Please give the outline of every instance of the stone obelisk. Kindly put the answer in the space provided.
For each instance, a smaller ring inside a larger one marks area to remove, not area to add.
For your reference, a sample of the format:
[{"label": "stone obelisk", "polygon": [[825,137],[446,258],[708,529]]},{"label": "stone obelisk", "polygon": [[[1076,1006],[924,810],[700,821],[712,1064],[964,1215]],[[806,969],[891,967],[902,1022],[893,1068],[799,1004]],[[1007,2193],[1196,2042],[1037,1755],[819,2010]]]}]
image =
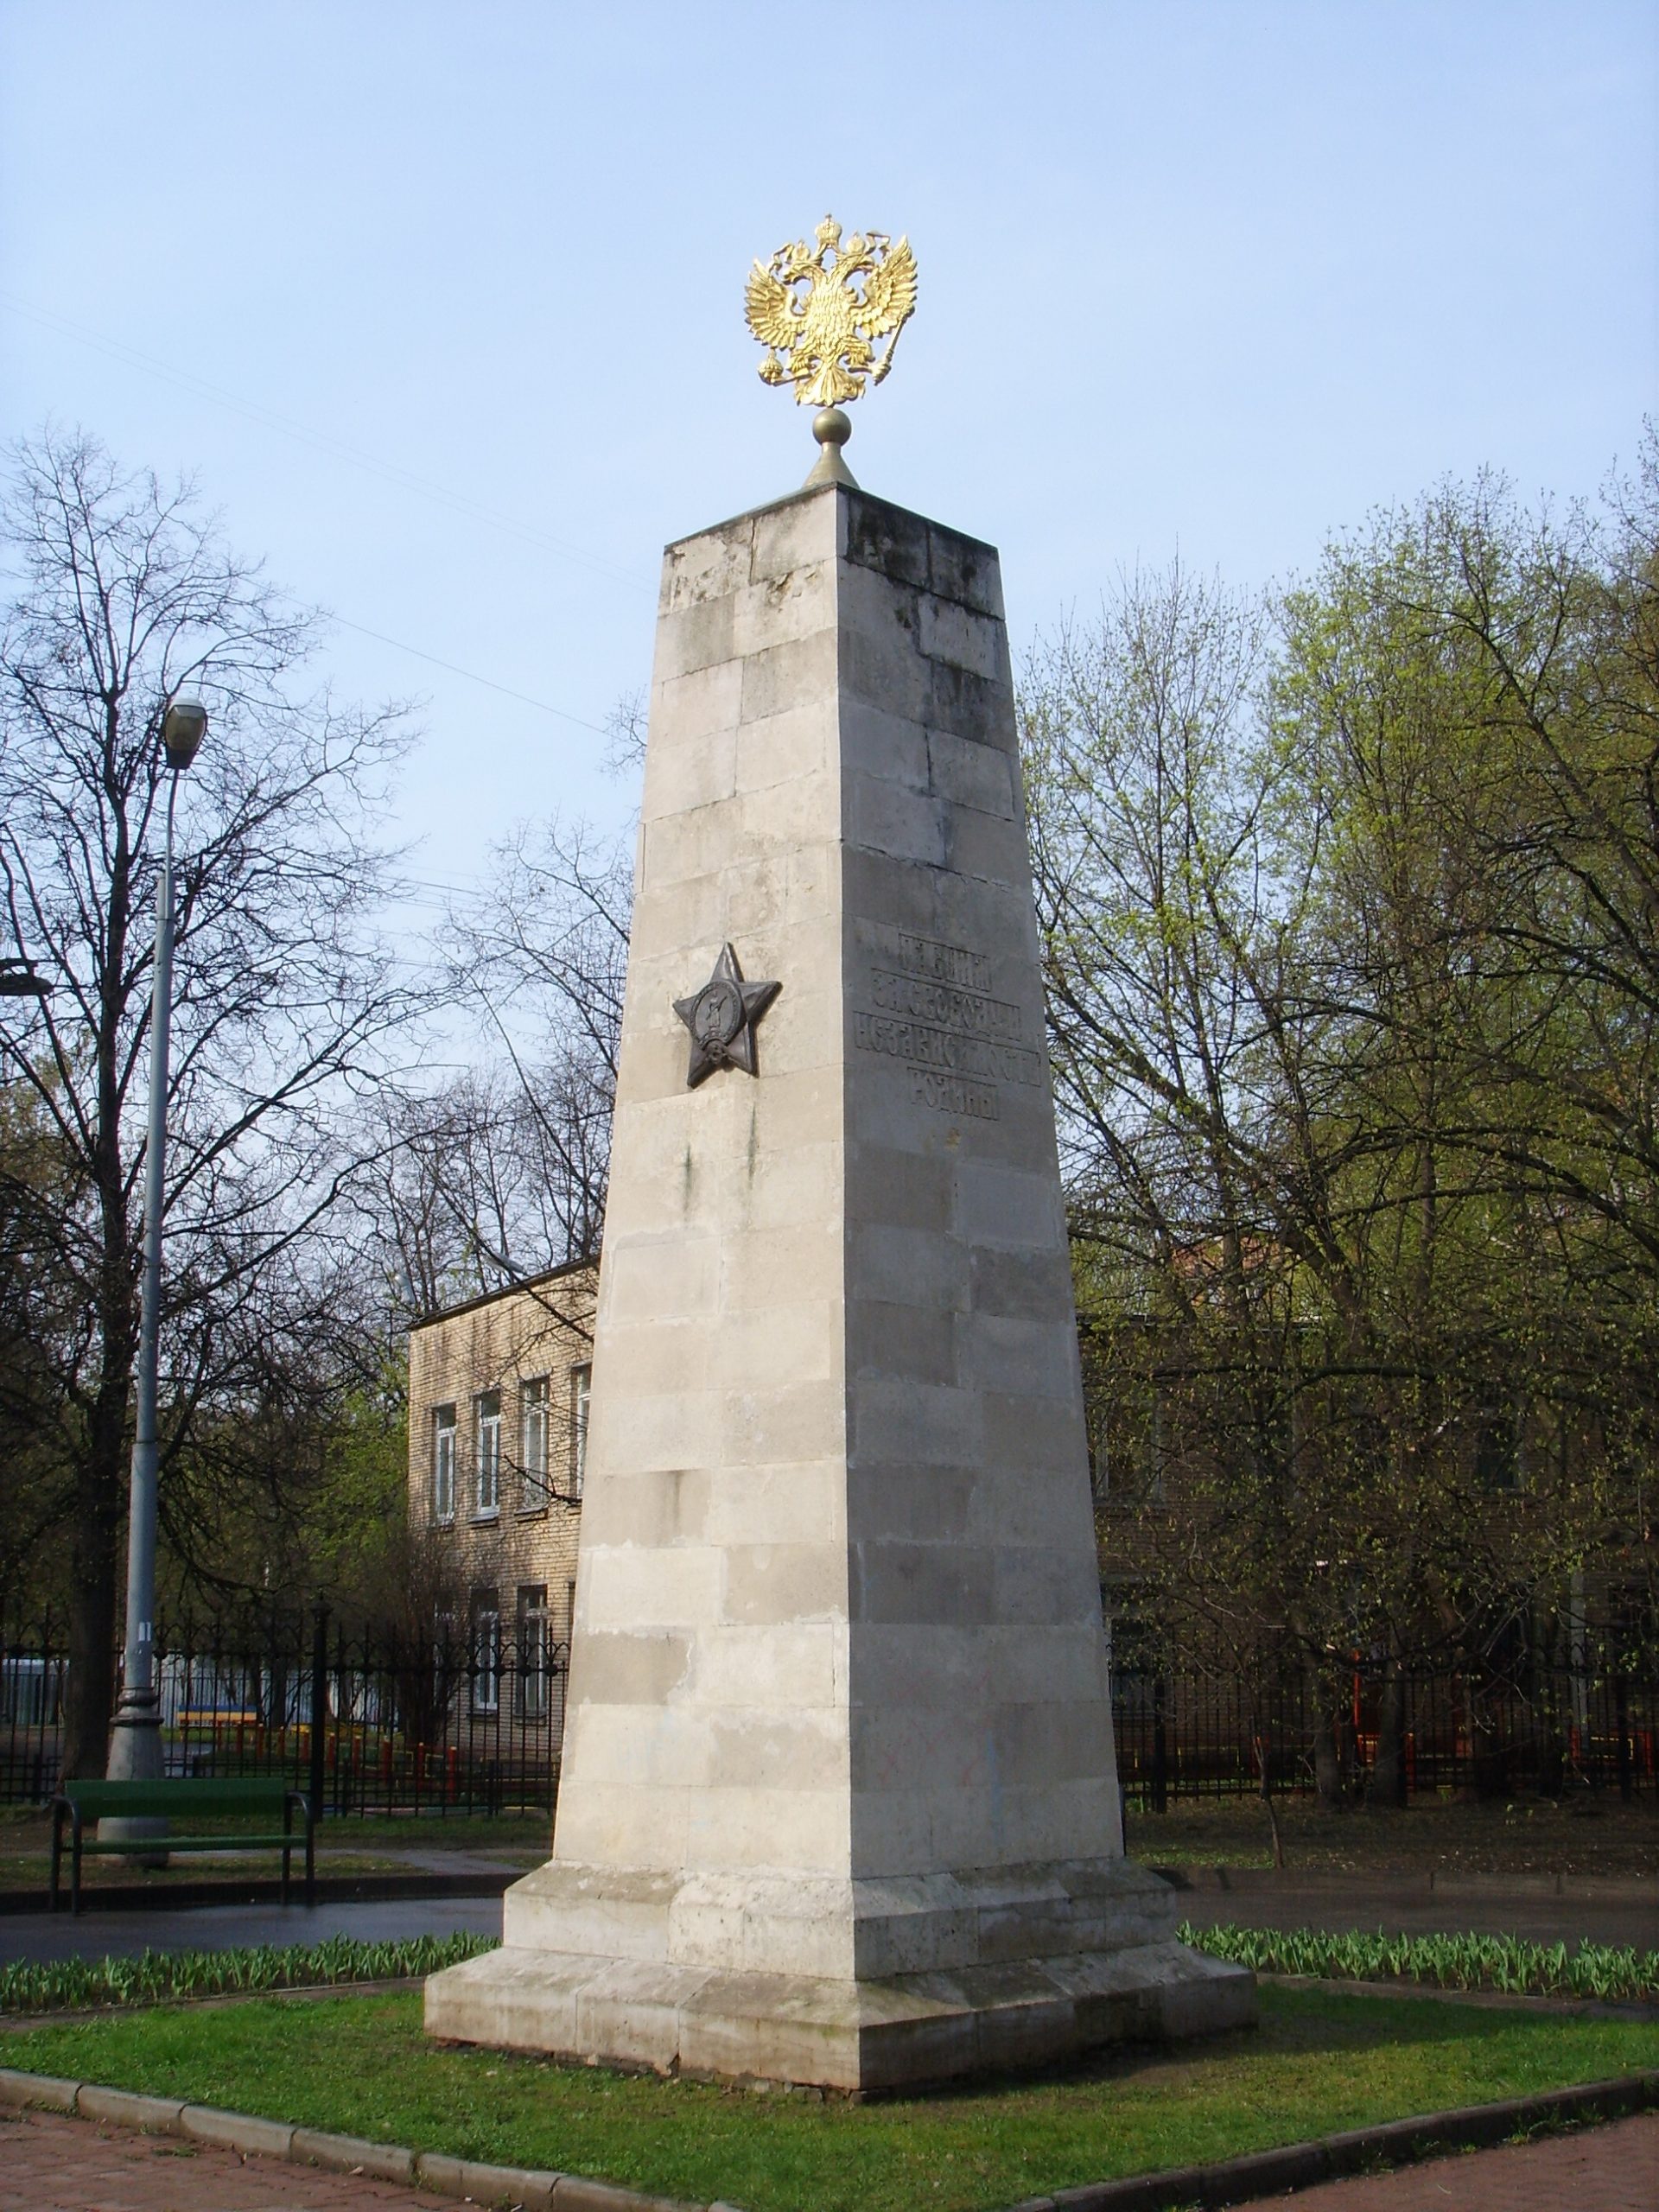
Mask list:
[{"label": "stone obelisk", "polygon": [[1173,1892],[1123,1857],[1072,1300],[998,562],[991,548],[857,490],[829,446],[820,483],[669,547],[664,560],[599,1306],[564,1761],[552,1860],[506,1893],[504,1948],[428,1982],[426,2025],[436,2036],[664,2069],[868,2089],[931,2082],[1131,2037],[1198,2033],[1252,2017],[1252,1979],[1179,1945]]}]

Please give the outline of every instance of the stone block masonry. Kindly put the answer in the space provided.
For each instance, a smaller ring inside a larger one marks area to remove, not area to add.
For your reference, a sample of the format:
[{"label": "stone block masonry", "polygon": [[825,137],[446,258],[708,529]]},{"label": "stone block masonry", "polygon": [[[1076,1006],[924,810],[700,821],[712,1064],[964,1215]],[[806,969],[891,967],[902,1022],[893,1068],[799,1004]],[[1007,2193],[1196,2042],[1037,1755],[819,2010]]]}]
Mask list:
[{"label": "stone block masonry", "polygon": [[[1052,2056],[1122,2034],[1192,2033],[1250,2017],[1250,1978],[1180,1949],[1173,1893],[1122,1859],[1083,1414],[1001,582],[993,550],[849,487],[829,485],[687,539],[665,555],[599,1310],[566,1750],[553,1860],[507,1894],[505,1950],[434,1978],[426,2010],[432,2033],[635,2064],[855,2088],[890,2088]],[[730,942],[745,977],[782,983],[759,1032],[757,1075],[728,1069],[688,1090],[686,1030],[673,1011]]]}]

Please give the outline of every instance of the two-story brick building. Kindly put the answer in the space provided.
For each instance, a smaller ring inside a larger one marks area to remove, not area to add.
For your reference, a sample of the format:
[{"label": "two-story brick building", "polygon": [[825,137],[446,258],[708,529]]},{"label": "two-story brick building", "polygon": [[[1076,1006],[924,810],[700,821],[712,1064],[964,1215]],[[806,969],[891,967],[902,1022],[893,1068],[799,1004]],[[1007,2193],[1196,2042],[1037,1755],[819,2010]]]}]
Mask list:
[{"label": "two-story brick building", "polygon": [[563,1662],[570,1634],[585,1454],[597,1262],[583,1259],[427,1316],[410,1330],[409,1510],[411,1527],[429,1531],[442,1579],[463,1614],[474,1659],[463,1694],[473,1719],[497,1716],[550,1726],[556,1741],[562,1713]]}]

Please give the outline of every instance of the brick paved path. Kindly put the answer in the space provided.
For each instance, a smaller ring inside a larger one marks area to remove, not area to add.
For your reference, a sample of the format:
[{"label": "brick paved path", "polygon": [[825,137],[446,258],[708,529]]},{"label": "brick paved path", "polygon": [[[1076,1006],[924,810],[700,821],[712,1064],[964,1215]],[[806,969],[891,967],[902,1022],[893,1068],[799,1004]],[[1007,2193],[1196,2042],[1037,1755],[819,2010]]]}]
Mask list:
[{"label": "brick paved path", "polygon": [[388,2183],[333,2174],[270,2158],[242,2158],[229,2150],[141,2133],[51,2113],[0,2113],[0,2212],[454,2212],[451,2201]]},{"label": "brick paved path", "polygon": [[[396,2186],[143,2134],[55,2114],[0,2114],[0,2212],[445,2212],[447,2200]],[[1436,2160],[1386,2175],[1329,2184],[1273,2202],[1300,2212],[1653,2212],[1659,2204],[1659,2114],[1649,2114],[1574,2134]]]},{"label": "brick paved path", "polygon": [[1659,2113],[1649,2113],[1577,2133],[1427,2162],[1386,2174],[1323,2185],[1273,2202],[1297,2212],[1655,2212],[1659,2206]]}]

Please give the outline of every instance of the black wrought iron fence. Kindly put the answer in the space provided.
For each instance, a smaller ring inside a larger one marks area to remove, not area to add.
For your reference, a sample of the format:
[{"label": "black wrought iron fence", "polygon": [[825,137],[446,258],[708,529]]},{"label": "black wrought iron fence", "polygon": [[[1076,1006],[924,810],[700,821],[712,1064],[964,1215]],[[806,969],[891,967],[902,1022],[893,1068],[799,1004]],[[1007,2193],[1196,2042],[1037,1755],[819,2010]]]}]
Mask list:
[{"label": "black wrought iron fence", "polygon": [[[473,1814],[553,1806],[563,1734],[568,1649],[533,1620],[442,1631],[421,1642],[349,1631],[321,1616],[165,1633],[159,1643],[163,1758],[169,1775],[282,1774],[312,1789],[327,1815]],[[1142,1808],[1256,1789],[1263,1762],[1274,1790],[1299,1793],[1334,1775],[1340,1788],[1365,1788],[1388,1764],[1403,1794],[1589,1789],[1634,1796],[1659,1791],[1659,1678],[1600,1670],[1586,1663],[1498,1680],[1457,1669],[1385,1681],[1357,1663],[1334,1690],[1297,1679],[1263,1688],[1226,1675],[1125,1666],[1113,1675],[1118,1771],[1130,1803]],[[0,1802],[41,1802],[61,1773],[67,1656],[58,1637],[15,1631],[0,1637]]]},{"label": "black wrought iron fence", "polygon": [[1320,1686],[1302,1676],[1262,1685],[1226,1675],[1133,1667],[1114,1669],[1113,1696],[1118,1775],[1132,1804],[1160,1811],[1170,1802],[1259,1790],[1264,1765],[1269,1787],[1289,1795],[1324,1785],[1352,1793],[1375,1787],[1385,1771],[1399,1798],[1447,1792],[1483,1796],[1587,1789],[1633,1797],[1659,1789],[1659,1675],[1602,1671],[1588,1657],[1582,1666],[1529,1669],[1523,1675],[1496,1677],[1471,1669],[1390,1675],[1357,1662]]},{"label": "black wrought iron fence", "polygon": [[[493,1814],[521,1807],[550,1810],[556,1786],[564,1719],[568,1646],[540,1631],[489,1622],[480,1631],[442,1631],[422,1642],[349,1632],[321,1618],[272,1622],[253,1631],[219,1628],[160,1635],[157,1645],[162,1758],[168,1776],[282,1775],[312,1792],[327,1815]],[[0,1802],[39,1802],[52,1793],[62,1768],[67,1654],[54,1637],[11,1634],[0,1647]]]}]

